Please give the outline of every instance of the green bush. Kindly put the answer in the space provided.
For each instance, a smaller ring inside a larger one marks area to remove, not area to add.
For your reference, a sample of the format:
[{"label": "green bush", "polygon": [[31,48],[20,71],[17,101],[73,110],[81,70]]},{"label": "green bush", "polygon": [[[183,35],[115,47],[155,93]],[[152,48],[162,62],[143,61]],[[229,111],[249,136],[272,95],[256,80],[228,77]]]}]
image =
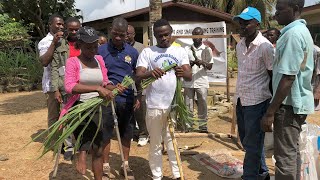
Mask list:
[{"label": "green bush", "polygon": [[16,22],[15,19],[9,17],[8,14],[0,14],[0,48],[5,48],[12,47],[13,44],[17,44],[17,41],[20,45],[21,44],[28,42],[28,38],[29,36],[27,32],[28,32],[28,28],[23,26],[21,22]]},{"label": "green bush", "polygon": [[0,51],[0,75],[2,82],[2,84],[10,85],[15,84],[33,84],[41,82],[42,72],[42,67],[38,60],[38,58],[35,53],[28,52],[26,53],[22,51],[24,50],[18,50],[14,49],[12,50]]}]

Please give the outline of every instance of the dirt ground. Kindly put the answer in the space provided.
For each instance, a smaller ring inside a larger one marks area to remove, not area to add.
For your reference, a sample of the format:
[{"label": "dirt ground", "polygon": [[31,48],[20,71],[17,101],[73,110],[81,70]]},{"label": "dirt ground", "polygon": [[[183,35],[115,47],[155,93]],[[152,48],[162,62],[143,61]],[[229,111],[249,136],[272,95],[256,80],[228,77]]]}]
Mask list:
[{"label": "dirt ground", "polygon": [[[30,140],[45,129],[47,125],[46,121],[47,115],[45,100],[45,96],[39,91],[27,92],[0,94],[0,155],[4,155],[10,158],[6,161],[0,161],[0,179],[19,179],[34,180],[51,179],[54,163],[52,153],[49,153],[40,159],[37,159],[41,153],[40,149],[42,144],[41,142],[32,142],[29,146],[24,147]],[[180,147],[187,145],[189,146],[203,142],[202,146],[194,150],[200,152],[213,150],[226,149],[231,152],[234,156],[241,160],[243,159],[244,152],[239,149],[232,139],[226,138],[222,139],[220,138],[191,137],[193,138],[177,138]],[[148,163],[148,145],[143,147],[138,147],[136,142],[132,142],[131,155],[129,161],[137,180],[144,180],[151,179],[151,173]],[[187,180],[222,180],[222,179],[201,165],[190,156],[182,155],[184,173]],[[93,179],[93,175],[91,171],[91,158],[89,157],[87,163],[88,164],[86,176],[79,175],[75,169],[74,163],[68,161],[64,161],[61,155],[57,178],[56,179],[66,180],[67,179]],[[224,114],[217,117],[210,117],[208,124],[210,132],[217,133],[230,133],[231,122],[232,114]],[[119,154],[117,141],[112,141],[111,167],[113,168],[114,179],[123,179],[117,174],[120,167],[121,160]],[[172,178],[166,154],[163,158],[164,172],[165,180],[168,180]],[[270,156],[272,152],[267,153],[267,163],[270,169],[271,174],[273,174],[274,168],[271,162]],[[216,85],[215,90],[225,91],[225,87]],[[316,122],[316,115],[308,117],[312,123]],[[231,92],[234,92],[234,86],[231,86]],[[234,84],[234,79],[232,79],[232,84]]]}]

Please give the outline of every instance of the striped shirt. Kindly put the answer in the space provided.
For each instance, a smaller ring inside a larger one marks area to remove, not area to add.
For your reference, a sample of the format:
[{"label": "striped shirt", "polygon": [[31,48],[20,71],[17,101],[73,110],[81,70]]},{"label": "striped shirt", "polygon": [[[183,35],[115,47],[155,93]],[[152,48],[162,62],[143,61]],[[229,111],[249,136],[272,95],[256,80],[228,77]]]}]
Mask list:
[{"label": "striped shirt", "polygon": [[249,106],[258,104],[272,97],[269,87],[270,78],[267,70],[272,70],[272,65],[274,57],[274,51],[273,46],[260,32],[257,36],[250,44],[248,48],[246,47],[245,38],[242,38],[236,47],[238,63],[238,75],[236,89],[236,99],[240,98],[242,106]]}]

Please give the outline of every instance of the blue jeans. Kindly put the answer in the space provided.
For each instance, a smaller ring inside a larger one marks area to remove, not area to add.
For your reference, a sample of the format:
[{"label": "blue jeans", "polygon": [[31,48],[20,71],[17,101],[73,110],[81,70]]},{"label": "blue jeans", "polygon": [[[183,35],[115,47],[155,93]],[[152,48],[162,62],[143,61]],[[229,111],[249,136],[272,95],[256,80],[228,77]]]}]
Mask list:
[{"label": "blue jeans", "polygon": [[265,162],[264,147],[264,133],[261,128],[261,120],[267,109],[269,105],[270,99],[256,105],[248,106],[242,106],[241,103],[240,98],[238,98],[237,101],[236,111],[238,128],[240,140],[246,152],[245,154],[244,161],[243,170],[244,168],[243,179],[246,180],[251,180],[264,179],[268,172],[268,168]]}]

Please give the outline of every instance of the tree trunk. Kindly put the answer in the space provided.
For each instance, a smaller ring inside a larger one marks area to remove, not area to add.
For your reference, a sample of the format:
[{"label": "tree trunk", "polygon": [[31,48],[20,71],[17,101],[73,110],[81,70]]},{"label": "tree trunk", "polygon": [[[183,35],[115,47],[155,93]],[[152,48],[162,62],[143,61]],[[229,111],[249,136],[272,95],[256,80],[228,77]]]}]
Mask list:
[{"label": "tree trunk", "polygon": [[152,29],[154,22],[162,18],[162,0],[149,0],[149,30],[149,34],[150,46],[154,45],[153,44],[153,27]]}]

